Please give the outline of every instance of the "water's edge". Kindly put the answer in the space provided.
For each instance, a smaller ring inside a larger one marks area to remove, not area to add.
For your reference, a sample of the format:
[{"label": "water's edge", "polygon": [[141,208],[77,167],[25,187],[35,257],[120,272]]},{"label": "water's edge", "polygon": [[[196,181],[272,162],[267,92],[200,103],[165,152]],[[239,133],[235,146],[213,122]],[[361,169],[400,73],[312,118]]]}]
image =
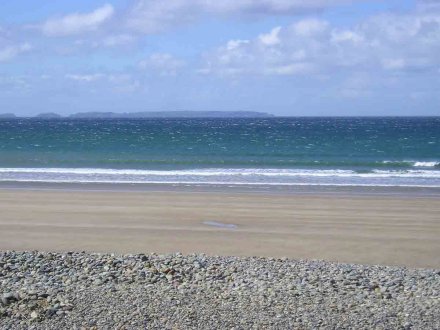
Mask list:
[{"label": "water's edge", "polygon": [[102,192],[123,192],[127,193],[146,192],[171,193],[175,192],[194,193],[254,194],[277,195],[320,195],[343,196],[395,196],[405,198],[440,198],[440,188],[432,187],[403,187],[387,186],[383,187],[371,186],[313,186],[309,185],[299,186],[259,185],[227,185],[205,184],[174,184],[152,183],[72,183],[50,182],[22,182],[2,181],[0,184],[0,191],[61,191],[72,192],[79,191]]}]

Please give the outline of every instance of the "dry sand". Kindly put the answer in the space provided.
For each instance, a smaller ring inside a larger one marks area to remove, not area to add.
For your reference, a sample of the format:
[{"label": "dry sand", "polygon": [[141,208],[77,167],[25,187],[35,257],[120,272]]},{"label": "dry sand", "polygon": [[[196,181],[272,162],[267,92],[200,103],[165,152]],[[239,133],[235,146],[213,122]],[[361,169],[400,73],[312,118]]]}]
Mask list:
[{"label": "dry sand", "polygon": [[[326,194],[259,194],[228,192],[147,191],[143,192],[103,191],[73,191],[61,190],[47,191],[2,189],[0,193],[0,250],[30,250],[63,251],[77,250],[124,253],[175,252],[190,253],[194,252],[219,255],[292,257],[354,263],[396,265],[440,268],[440,197],[418,197],[391,195],[386,196]],[[238,225],[235,229],[205,225],[205,220]]]}]

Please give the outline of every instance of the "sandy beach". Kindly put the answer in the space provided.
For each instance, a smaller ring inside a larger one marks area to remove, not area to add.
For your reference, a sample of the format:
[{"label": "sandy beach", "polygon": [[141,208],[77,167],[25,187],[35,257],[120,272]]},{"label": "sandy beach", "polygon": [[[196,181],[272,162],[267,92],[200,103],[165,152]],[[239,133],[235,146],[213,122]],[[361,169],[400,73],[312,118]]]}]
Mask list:
[{"label": "sandy beach", "polygon": [[128,253],[169,253],[179,251],[183,253],[205,253],[210,255],[259,256],[317,259],[340,262],[439,268],[440,264],[440,199],[439,195],[425,196],[408,196],[397,194],[358,194],[354,193],[334,194],[282,194],[217,191],[132,191],[54,190],[0,189],[0,250],[82,251]]}]

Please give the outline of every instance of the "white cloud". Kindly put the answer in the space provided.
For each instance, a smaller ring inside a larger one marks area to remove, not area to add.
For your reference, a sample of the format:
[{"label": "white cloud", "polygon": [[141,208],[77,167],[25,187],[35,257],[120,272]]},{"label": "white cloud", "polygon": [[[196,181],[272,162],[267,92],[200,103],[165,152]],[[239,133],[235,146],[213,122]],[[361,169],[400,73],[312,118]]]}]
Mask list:
[{"label": "white cloud", "polygon": [[12,59],[20,54],[25,53],[31,50],[32,48],[30,44],[28,43],[21,43],[23,44],[5,46],[2,48],[0,48],[0,62],[3,62],[8,61]]},{"label": "white cloud", "polygon": [[261,43],[265,45],[272,46],[280,43],[279,34],[281,27],[280,26],[273,28],[268,34],[262,34],[258,37]]},{"label": "white cloud", "polygon": [[72,80],[84,82],[91,82],[99,80],[105,77],[105,75],[101,74],[67,74],[65,77]]},{"label": "white cloud", "polygon": [[172,56],[172,55],[165,53],[156,53],[151,55],[147,58],[139,62],[139,67],[142,69],[151,69],[157,71],[164,76],[169,76],[176,75],[179,70],[185,66],[185,62]]},{"label": "white cloud", "polygon": [[291,75],[300,74],[311,73],[315,70],[313,64],[309,63],[301,62],[297,62],[299,63],[295,63],[284,65],[268,67],[268,68],[263,72],[267,74],[286,75]]},{"label": "white cloud", "polygon": [[357,33],[353,31],[347,30],[333,30],[331,36],[331,42],[338,43],[347,42],[360,43],[364,41],[363,37]]},{"label": "white cloud", "polygon": [[290,28],[293,32],[295,34],[302,37],[311,37],[318,34],[325,32],[328,28],[328,23],[325,21],[317,19],[303,19],[292,25]]},{"label": "white cloud", "polygon": [[390,73],[400,71],[411,72],[431,70],[436,72],[440,67],[440,12],[428,12],[416,10],[411,13],[403,14],[386,13],[374,16],[352,27],[341,28],[333,26],[328,21],[312,18],[300,20],[286,27],[276,27],[268,32],[245,42],[230,41],[224,45],[204,55],[204,67],[198,72],[205,73],[214,73],[221,76],[243,74],[299,75],[304,74],[326,75],[334,73],[365,71]]},{"label": "white cloud", "polygon": [[352,2],[357,0],[310,0],[306,1],[302,0],[200,0],[170,0],[166,1],[148,0],[137,0],[126,15],[126,26],[132,30],[142,33],[150,34],[159,32],[174,26],[191,22],[202,16],[206,16],[211,15],[224,17],[250,15],[254,16],[285,15],[312,13],[339,4]]},{"label": "white cloud", "polygon": [[[278,15],[291,15],[317,12],[329,7],[345,3],[364,0],[233,0],[169,0],[165,1],[149,0],[131,0],[131,4],[126,11],[119,13],[116,18],[114,7],[110,4],[106,4],[90,12],[82,13],[78,12],[51,18],[36,26],[29,25],[28,28],[37,28],[47,36],[54,37],[59,37],[75,35],[83,35],[89,32],[99,31],[102,39],[83,41],[82,45],[95,48],[102,47],[113,47],[131,44],[137,38],[136,34],[152,34],[159,33],[167,29],[193,22],[199,19],[213,16],[226,18],[248,16],[254,16],[258,17]],[[271,33],[260,37],[270,44],[278,42],[276,27]],[[307,29],[307,27],[297,27],[300,28]]]},{"label": "white cloud", "polygon": [[[142,84],[133,74],[129,73],[119,73],[99,73],[77,74],[68,74],[64,76],[65,79],[72,80],[82,84],[79,84],[87,87],[87,89],[91,91],[95,91],[100,88],[104,90],[110,88],[113,92],[122,93],[131,93],[142,89]],[[93,87],[93,89],[89,88]]]},{"label": "white cloud", "polygon": [[63,17],[50,19],[43,23],[40,27],[43,33],[48,36],[65,36],[79,34],[96,30],[103,24],[109,20],[114,15],[114,9],[112,5],[107,4],[89,13],[75,13],[64,16]]},{"label": "white cloud", "polygon": [[226,44],[226,49],[230,51],[236,49],[240,48],[241,45],[245,45],[249,43],[249,40],[240,40],[236,39],[238,40],[232,40],[228,41],[227,46]]},{"label": "white cloud", "polygon": [[160,1],[144,1],[140,0],[133,5],[126,17],[126,26],[130,29],[142,33],[150,34],[159,32],[171,26],[174,26],[177,22],[184,23],[194,20],[197,15],[195,13],[197,10],[197,5],[194,5],[193,1],[182,0]]}]

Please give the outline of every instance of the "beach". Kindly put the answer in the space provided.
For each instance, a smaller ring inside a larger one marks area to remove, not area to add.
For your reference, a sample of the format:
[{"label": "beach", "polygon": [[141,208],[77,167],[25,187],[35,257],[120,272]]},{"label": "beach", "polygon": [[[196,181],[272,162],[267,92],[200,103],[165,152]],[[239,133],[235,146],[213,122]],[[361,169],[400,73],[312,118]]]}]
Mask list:
[{"label": "beach", "polygon": [[1,183],[0,196],[0,328],[29,329],[89,329],[222,328],[226,327],[279,329],[284,328],[306,329],[325,328],[438,329],[440,277],[439,249],[440,203],[438,189],[359,187],[276,187],[222,186],[17,183]]},{"label": "beach", "polygon": [[403,190],[386,190],[374,193],[364,189],[351,189],[331,191],[302,189],[297,192],[274,190],[252,192],[251,190],[227,188],[212,189],[192,187],[182,189],[170,187],[165,189],[149,185],[147,189],[113,186],[75,185],[48,186],[44,189],[37,185],[24,187],[19,185],[13,189],[4,187],[0,191],[0,250],[80,251],[127,253],[204,253],[211,255],[286,257],[298,259],[321,259],[337,262],[439,268],[440,234],[440,199],[437,190],[419,193]]}]

